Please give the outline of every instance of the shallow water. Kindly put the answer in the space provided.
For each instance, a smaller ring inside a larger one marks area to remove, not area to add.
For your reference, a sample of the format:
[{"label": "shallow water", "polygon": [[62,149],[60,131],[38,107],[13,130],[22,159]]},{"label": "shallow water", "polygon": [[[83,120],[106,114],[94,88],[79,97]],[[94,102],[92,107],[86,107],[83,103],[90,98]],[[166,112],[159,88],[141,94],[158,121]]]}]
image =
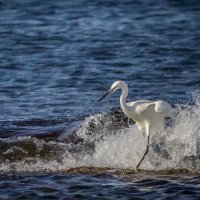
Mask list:
[{"label": "shallow water", "polygon": [[[200,24],[199,19],[200,5],[197,1],[173,0],[157,1],[151,0],[147,2],[143,0],[133,1],[126,0],[120,1],[91,1],[87,0],[65,1],[10,0],[5,2],[0,2],[0,100],[0,158],[1,184],[0,195],[1,199],[35,198],[86,199],[91,198],[118,199],[140,199],[151,198],[171,199],[175,198],[188,199],[199,198],[199,176],[193,173],[199,174],[200,152],[200,90],[200,60]],[[128,100],[147,99],[162,99],[168,101],[176,110],[176,115],[166,123],[166,128],[152,134],[149,154],[140,167],[145,170],[151,170],[155,172],[151,176],[143,174],[129,175],[125,177],[109,174],[67,174],[62,172],[70,169],[83,166],[90,167],[106,167],[114,169],[121,169],[134,168],[144,151],[146,141],[132,121],[129,127],[127,119],[119,109],[119,93],[113,94],[101,103],[97,103],[98,98],[109,88],[112,82],[119,79],[127,81],[129,88]],[[158,170],[165,170],[170,168],[176,169],[184,168],[190,171],[190,175],[158,176]]]}]

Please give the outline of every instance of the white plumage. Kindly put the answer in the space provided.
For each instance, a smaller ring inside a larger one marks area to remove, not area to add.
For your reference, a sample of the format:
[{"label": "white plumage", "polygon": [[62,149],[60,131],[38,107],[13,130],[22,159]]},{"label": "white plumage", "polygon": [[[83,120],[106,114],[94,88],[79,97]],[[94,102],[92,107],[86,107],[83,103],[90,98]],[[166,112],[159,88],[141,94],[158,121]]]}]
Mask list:
[{"label": "white plumage", "polygon": [[123,111],[126,116],[134,120],[140,131],[145,132],[148,138],[147,144],[147,148],[142,158],[138,164],[137,167],[138,168],[143,160],[148,151],[149,145],[149,136],[152,129],[155,130],[160,128],[164,128],[164,121],[166,117],[170,117],[172,113],[172,107],[166,102],[162,100],[153,101],[149,100],[139,100],[127,103],[126,104],[126,100],[128,93],[128,89],[127,84],[123,81],[117,81],[113,83],[111,87],[99,100],[100,101],[110,93],[119,89],[123,90],[120,96],[120,104]]}]

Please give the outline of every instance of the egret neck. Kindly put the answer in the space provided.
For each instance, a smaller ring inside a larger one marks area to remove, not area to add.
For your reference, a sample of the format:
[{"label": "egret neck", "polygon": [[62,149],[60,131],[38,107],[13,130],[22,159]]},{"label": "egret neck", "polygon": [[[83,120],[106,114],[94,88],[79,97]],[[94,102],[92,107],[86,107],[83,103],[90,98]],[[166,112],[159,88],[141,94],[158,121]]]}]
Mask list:
[{"label": "egret neck", "polygon": [[120,104],[122,109],[125,114],[129,117],[130,113],[129,115],[129,109],[127,104],[126,103],[126,99],[128,95],[128,88],[126,84],[123,84],[121,88],[122,92],[120,98]]}]

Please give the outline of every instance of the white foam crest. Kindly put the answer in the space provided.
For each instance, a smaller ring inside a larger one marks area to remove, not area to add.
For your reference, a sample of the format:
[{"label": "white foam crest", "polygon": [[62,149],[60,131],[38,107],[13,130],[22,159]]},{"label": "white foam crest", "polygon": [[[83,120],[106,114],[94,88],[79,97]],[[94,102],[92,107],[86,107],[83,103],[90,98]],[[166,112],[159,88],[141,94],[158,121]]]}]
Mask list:
[{"label": "white foam crest", "polygon": [[[164,130],[158,130],[151,135],[150,144],[150,150],[142,164],[140,168],[147,169],[152,169],[156,170],[170,168],[177,168],[198,169],[200,161],[200,116],[199,97],[194,100],[196,104],[191,106],[188,105],[184,108],[180,110],[177,116],[174,120],[172,127],[168,127]],[[92,157],[92,158],[88,160],[88,164],[95,166],[105,167],[124,168],[135,167],[139,161],[143,154],[145,150],[147,139],[138,131],[137,127],[134,125],[128,129],[124,129],[116,132],[117,134],[105,136],[103,140],[96,142],[95,152]]]},{"label": "white foam crest", "polygon": [[[84,121],[81,125],[76,132],[76,135],[79,137],[83,138],[88,141],[92,141],[97,137],[99,136],[95,134],[91,134],[87,132],[90,132],[91,126],[91,124],[93,124],[92,126],[94,126],[95,128],[96,133],[98,131],[96,127],[99,126],[100,122],[102,119],[104,115],[105,114],[96,114],[98,115],[86,117]],[[100,126],[99,128],[101,131],[102,127],[102,126]]]},{"label": "white foam crest", "polygon": [[133,167],[137,164],[139,156],[139,153],[142,149],[143,151],[145,150],[145,146],[143,144],[144,137],[143,136],[139,131],[135,125],[127,129],[121,130],[117,132],[117,134],[104,137],[104,141],[96,142],[96,150],[93,156],[92,157],[94,166],[107,167],[122,168],[126,168]]},{"label": "white foam crest", "polygon": [[76,135],[81,138],[88,142],[92,142],[98,140],[103,136],[109,134],[112,132],[109,128],[111,125],[112,127],[112,121],[108,118],[107,117],[107,113],[103,113],[101,114],[97,114],[93,116],[86,117],[82,124],[80,125],[76,131]]}]

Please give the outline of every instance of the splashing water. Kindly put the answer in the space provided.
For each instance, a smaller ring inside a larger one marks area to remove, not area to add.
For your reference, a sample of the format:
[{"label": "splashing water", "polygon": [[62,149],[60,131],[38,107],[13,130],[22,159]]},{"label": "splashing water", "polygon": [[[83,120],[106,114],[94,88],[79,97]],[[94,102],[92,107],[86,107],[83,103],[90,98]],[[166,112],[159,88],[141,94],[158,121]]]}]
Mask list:
[{"label": "splashing water", "polygon": [[[83,166],[90,167],[102,167],[119,168],[123,169],[128,168],[135,168],[145,150],[147,142],[147,138],[142,134],[134,124],[128,127],[126,119],[121,121],[114,115],[111,116],[106,113],[103,113],[88,117],[78,126],[73,130],[73,134],[77,136],[79,142],[65,142],[64,136],[62,136],[63,141],[47,141],[40,139],[29,137],[22,137],[1,139],[0,144],[1,155],[0,166],[0,171],[42,171],[46,170],[54,171],[65,170],[71,168]],[[160,170],[170,168],[186,168],[195,171],[199,171],[200,157],[200,105],[199,96],[195,93],[193,105],[177,106],[179,110],[176,117],[172,121],[171,125],[162,130],[157,130],[152,133],[150,140],[150,147],[149,151],[140,168],[147,170]]]},{"label": "splashing water", "polygon": [[[176,117],[173,121],[173,125],[169,126],[163,130],[157,130],[151,135],[150,150],[141,167],[146,170],[158,170],[170,168],[185,168],[198,171],[200,159],[200,116],[199,97],[196,92],[194,98],[195,105],[188,105],[181,109],[179,105],[179,111]],[[106,128],[101,130],[104,134],[103,139],[95,142],[95,151],[91,158],[84,159],[84,165],[88,166],[122,168],[126,168],[135,167],[145,150],[147,138],[142,135],[135,125],[128,128],[115,131],[111,133],[106,132]],[[98,123],[98,116],[92,116],[97,120],[96,123]],[[95,139],[99,137],[99,135],[95,135]]]}]

